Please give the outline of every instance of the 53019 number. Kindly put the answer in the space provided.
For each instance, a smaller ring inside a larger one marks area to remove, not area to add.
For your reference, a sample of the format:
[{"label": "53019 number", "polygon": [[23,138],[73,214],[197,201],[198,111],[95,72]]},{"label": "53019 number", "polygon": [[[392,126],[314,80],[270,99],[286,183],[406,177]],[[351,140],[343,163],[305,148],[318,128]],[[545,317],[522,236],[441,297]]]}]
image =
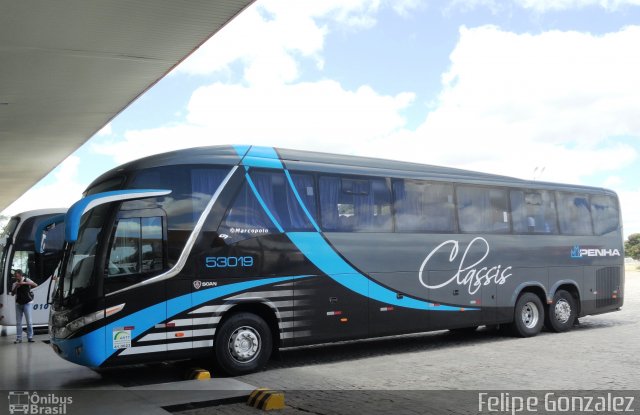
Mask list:
[{"label": "53019 number", "polygon": [[225,268],[248,267],[252,267],[254,264],[254,258],[250,256],[233,257],[205,257],[205,264],[207,268]]}]

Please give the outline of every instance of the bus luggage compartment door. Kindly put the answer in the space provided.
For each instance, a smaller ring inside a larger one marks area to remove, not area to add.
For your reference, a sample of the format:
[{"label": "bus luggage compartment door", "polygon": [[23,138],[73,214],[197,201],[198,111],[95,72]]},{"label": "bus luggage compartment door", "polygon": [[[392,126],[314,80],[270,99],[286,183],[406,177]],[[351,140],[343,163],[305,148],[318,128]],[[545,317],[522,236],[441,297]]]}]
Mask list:
[{"label": "bus luggage compartment door", "polygon": [[[448,271],[428,271],[428,281],[431,288],[429,292],[430,298],[434,305],[434,313],[432,313],[431,324],[432,329],[444,329],[477,326],[482,323],[482,313],[481,308],[483,296],[483,291],[489,287],[481,286],[458,284],[456,279],[452,279],[452,271]],[[449,307],[442,309],[448,311],[438,311],[438,308],[445,305],[457,308],[452,311]]]}]

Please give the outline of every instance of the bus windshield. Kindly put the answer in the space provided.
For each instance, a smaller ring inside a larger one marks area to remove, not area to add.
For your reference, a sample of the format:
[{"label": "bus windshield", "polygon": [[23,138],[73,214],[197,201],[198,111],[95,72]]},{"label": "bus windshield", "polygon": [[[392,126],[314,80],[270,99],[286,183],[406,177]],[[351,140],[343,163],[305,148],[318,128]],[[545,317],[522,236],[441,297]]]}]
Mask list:
[{"label": "bus windshield", "polygon": [[[6,248],[9,244],[9,239],[12,238],[14,232],[19,222],[19,219],[14,217],[10,219],[0,234],[0,256],[1,254],[0,263],[0,272],[4,272],[6,259],[9,250]],[[4,293],[4,285],[0,280],[0,294]]]},{"label": "bus windshield", "polygon": [[91,286],[93,278],[92,277],[96,252],[99,242],[100,232],[103,226],[108,209],[108,205],[103,205],[92,210],[82,218],[79,229],[78,240],[69,248],[67,266],[60,284],[60,292],[63,299],[68,299],[81,293]]}]

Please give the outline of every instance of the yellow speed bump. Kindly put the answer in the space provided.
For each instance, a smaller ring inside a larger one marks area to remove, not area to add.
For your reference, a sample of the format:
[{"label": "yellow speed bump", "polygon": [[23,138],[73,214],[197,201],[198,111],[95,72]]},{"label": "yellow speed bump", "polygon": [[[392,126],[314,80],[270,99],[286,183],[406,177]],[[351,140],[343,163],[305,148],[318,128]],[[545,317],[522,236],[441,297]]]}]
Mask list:
[{"label": "yellow speed bump", "polygon": [[247,405],[263,410],[268,410],[283,409],[285,406],[284,392],[280,391],[275,391],[265,388],[258,388],[251,393],[248,400]]},{"label": "yellow speed bump", "polygon": [[188,374],[188,379],[195,380],[207,380],[211,379],[211,375],[209,371],[204,369],[194,369]]}]

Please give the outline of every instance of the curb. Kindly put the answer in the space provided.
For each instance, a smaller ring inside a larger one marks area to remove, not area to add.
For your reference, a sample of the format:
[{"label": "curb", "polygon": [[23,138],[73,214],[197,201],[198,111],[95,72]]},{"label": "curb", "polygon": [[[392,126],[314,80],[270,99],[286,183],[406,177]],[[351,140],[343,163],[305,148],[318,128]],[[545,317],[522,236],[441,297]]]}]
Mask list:
[{"label": "curb", "polygon": [[211,375],[209,371],[204,369],[192,369],[186,377],[189,380],[207,380],[211,379]]},{"label": "curb", "polygon": [[276,391],[265,388],[258,388],[251,393],[247,402],[247,405],[263,410],[272,410],[283,409],[285,406],[285,402],[284,393],[281,391]]}]

